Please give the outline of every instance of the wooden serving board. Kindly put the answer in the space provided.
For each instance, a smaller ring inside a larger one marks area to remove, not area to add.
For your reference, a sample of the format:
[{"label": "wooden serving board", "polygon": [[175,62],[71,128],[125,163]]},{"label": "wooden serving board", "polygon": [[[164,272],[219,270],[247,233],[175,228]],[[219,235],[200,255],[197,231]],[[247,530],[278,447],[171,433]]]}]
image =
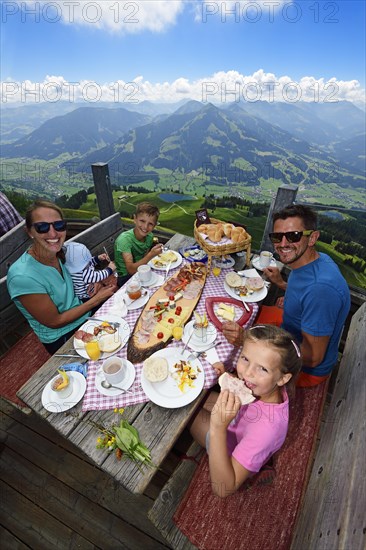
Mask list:
[{"label": "wooden serving board", "polygon": [[240,309],[242,313],[240,317],[234,321],[241,326],[242,326],[247,322],[251,315],[253,310],[253,304],[247,303],[248,308],[249,306],[250,311],[248,312],[245,308],[242,301],[237,300],[233,298],[229,298],[227,296],[223,297],[210,297],[206,298],[206,307],[207,313],[210,319],[215,326],[218,330],[222,331],[222,325],[225,320],[217,317],[215,313],[215,305],[222,303],[230,305],[234,305],[236,309]]},{"label": "wooden serving board", "polygon": [[[152,295],[142,311],[136,323],[128,343],[127,350],[127,359],[133,363],[138,363],[143,361],[157,351],[166,347],[172,338],[172,329],[176,326],[184,326],[190,319],[202,293],[206,279],[207,273],[207,267],[202,263],[198,262],[186,264],[180,268],[179,272],[170,278]],[[169,303],[169,295],[173,295],[182,290],[167,292],[165,288],[175,279],[182,279],[187,278],[187,273],[189,273],[193,280],[197,280],[201,283],[201,287],[197,295],[192,299],[188,299],[184,297],[178,300],[174,308],[163,312],[161,320],[156,323],[153,329],[150,333],[148,341],[142,342],[140,339],[141,330],[145,324],[146,314],[152,311],[158,303],[160,299],[165,299]],[[181,308],[181,313],[177,315],[176,310],[177,306]],[[157,336],[163,334],[163,338]]]}]

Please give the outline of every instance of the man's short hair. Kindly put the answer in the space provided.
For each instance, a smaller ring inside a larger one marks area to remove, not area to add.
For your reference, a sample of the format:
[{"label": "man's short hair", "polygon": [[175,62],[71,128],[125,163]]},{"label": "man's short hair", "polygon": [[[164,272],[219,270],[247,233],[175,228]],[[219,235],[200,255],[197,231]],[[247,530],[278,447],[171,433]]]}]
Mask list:
[{"label": "man's short hair", "polygon": [[279,211],[273,213],[273,223],[279,219],[285,220],[290,217],[298,217],[302,219],[305,230],[306,229],[317,230],[317,213],[311,208],[307,206],[301,205],[293,204],[287,206]]},{"label": "man's short hair", "polygon": [[154,216],[157,220],[160,214],[159,208],[156,206],[148,202],[142,202],[137,205],[136,208],[135,216],[137,216],[140,214],[144,213],[150,216]]}]

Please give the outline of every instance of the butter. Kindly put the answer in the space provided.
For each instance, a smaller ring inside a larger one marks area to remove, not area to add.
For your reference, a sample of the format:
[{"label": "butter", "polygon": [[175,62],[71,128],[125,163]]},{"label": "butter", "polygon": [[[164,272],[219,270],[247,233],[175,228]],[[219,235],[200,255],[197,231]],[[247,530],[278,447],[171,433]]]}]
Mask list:
[{"label": "butter", "polygon": [[216,315],[223,318],[224,319],[229,321],[233,321],[235,317],[235,313],[234,313],[221,308],[217,310]]}]

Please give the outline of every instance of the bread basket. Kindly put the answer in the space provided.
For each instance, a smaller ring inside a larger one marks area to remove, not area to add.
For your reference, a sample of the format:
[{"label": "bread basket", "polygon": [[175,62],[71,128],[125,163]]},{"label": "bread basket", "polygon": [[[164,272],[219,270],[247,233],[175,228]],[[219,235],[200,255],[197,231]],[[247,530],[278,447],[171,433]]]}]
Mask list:
[{"label": "bread basket", "polygon": [[[250,256],[251,235],[250,235],[245,239],[236,243],[231,242],[222,244],[219,243],[215,244],[207,241],[197,229],[197,219],[194,223],[194,236],[196,240],[204,251],[210,255],[218,256],[227,255],[232,253],[239,252],[245,250],[247,251],[247,256]],[[210,224],[226,223],[214,218],[210,218]]]}]

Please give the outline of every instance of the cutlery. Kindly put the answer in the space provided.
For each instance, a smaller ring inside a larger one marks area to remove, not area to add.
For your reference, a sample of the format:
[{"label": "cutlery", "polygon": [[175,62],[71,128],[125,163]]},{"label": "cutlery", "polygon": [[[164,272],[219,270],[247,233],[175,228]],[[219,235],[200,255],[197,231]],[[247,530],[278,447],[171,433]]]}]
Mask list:
[{"label": "cutlery", "polygon": [[164,283],[167,279],[170,268],[172,262],[171,261],[167,264],[165,277],[164,279]]},{"label": "cutlery", "polygon": [[124,392],[125,393],[134,393],[130,390],[127,390],[123,388],[115,386],[111,384],[105,380],[104,379],[101,383],[102,387],[106,389],[108,389],[112,388],[120,390]]},{"label": "cutlery", "polygon": [[120,325],[120,323],[118,322],[107,321],[106,319],[102,319],[96,318],[93,317],[93,318],[88,319],[88,321],[105,322],[106,322],[112,326],[119,327]]},{"label": "cutlery", "polygon": [[213,344],[206,349],[201,351],[197,351],[191,352],[192,353],[188,356],[188,360],[193,357],[196,358],[197,358],[203,355],[208,351],[211,349],[218,347],[223,342],[218,342],[218,343]]},{"label": "cutlery", "polygon": [[81,356],[76,354],[54,354],[54,357],[72,357],[81,359]]},{"label": "cutlery", "polygon": [[183,355],[188,345],[188,344],[194,333],[193,329],[192,332],[189,337],[183,349],[182,354]]},{"label": "cutlery", "polygon": [[250,312],[250,309],[246,302],[243,300],[243,303],[245,308],[247,312]]}]

